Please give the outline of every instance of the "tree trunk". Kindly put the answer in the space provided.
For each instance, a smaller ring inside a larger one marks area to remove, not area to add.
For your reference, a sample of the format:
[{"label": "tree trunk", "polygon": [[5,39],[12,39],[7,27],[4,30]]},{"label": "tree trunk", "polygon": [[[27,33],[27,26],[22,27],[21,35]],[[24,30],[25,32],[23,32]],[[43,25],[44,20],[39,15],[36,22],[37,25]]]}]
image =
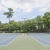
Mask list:
[{"label": "tree trunk", "polygon": [[9,19],[9,25],[10,23],[10,17]]},{"label": "tree trunk", "polygon": [[9,19],[9,33],[10,31],[10,17]]}]

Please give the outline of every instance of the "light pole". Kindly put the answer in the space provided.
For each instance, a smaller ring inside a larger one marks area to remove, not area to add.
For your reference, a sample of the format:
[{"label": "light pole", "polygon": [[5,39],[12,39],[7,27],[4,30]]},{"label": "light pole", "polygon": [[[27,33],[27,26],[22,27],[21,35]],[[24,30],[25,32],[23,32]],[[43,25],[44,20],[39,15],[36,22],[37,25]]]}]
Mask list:
[{"label": "light pole", "polygon": [[25,22],[27,18],[21,18],[24,19],[24,23]]},{"label": "light pole", "polygon": [[[27,18],[22,18],[24,21],[24,31],[25,32],[25,27],[26,21]],[[26,34],[24,33],[24,35]]]}]

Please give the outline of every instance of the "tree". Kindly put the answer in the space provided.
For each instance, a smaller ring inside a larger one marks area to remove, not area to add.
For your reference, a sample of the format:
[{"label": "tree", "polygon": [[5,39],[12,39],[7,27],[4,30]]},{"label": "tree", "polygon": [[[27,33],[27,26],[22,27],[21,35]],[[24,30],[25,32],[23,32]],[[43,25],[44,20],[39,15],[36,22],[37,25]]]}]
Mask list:
[{"label": "tree", "polygon": [[9,20],[10,23],[10,19],[13,15],[13,13],[14,13],[12,8],[8,8],[9,11],[8,12],[4,12],[4,15],[7,15],[7,17]]},{"label": "tree", "polygon": [[46,12],[45,14],[44,12],[43,21],[44,25],[46,29],[50,28],[50,12]]},{"label": "tree", "polygon": [[37,16],[36,18],[36,22],[38,29],[42,30],[43,26],[43,22],[41,16]]},{"label": "tree", "polygon": [[[13,13],[14,13],[12,8],[8,8],[9,11],[4,13],[4,15],[7,15],[7,17],[9,20],[9,25],[10,23],[10,19],[13,15]],[[9,31],[10,33],[10,29],[9,27]]]},{"label": "tree", "polygon": [[0,23],[1,25],[1,20]]},{"label": "tree", "polygon": [[9,22],[11,23],[9,25],[11,26],[9,27],[11,32],[15,31],[16,33],[19,28],[18,22],[17,22],[13,20]]}]

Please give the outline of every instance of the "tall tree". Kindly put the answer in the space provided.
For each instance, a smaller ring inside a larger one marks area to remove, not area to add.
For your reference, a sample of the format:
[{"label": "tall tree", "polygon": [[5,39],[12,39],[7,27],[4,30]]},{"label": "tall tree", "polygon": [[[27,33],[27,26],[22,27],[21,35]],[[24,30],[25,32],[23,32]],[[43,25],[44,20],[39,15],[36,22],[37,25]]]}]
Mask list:
[{"label": "tall tree", "polygon": [[50,28],[50,12],[46,12],[45,14],[44,12],[43,21],[43,22],[45,26],[45,28]]},{"label": "tall tree", "polygon": [[1,20],[0,23],[1,25]]},{"label": "tall tree", "polygon": [[12,8],[8,8],[8,12],[4,12],[4,15],[7,15],[7,17],[9,20],[10,23],[10,19],[13,15],[13,13],[14,13]]},{"label": "tall tree", "polygon": [[37,16],[36,21],[37,21],[36,25],[37,23],[38,29],[42,29],[43,27],[42,23],[43,23],[41,16]]},{"label": "tall tree", "polygon": [[7,15],[7,17],[9,20],[9,33],[10,31],[10,19],[13,15],[13,13],[14,13],[12,8],[8,8],[8,12],[4,12],[4,15]]}]

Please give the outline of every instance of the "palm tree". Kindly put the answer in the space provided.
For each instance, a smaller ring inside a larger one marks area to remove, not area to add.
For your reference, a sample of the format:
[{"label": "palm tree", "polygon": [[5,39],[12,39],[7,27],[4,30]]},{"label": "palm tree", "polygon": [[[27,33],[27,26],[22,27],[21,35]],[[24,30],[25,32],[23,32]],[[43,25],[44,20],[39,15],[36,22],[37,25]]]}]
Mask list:
[{"label": "palm tree", "polygon": [[8,12],[4,12],[4,15],[7,15],[8,20],[9,18],[9,22],[10,24],[10,19],[13,15],[13,13],[14,13],[12,8],[8,8],[9,11]]},{"label": "palm tree", "polygon": [[7,17],[9,20],[9,33],[10,31],[10,19],[13,15],[13,13],[14,13],[12,8],[8,8],[9,11],[8,12],[4,12],[4,15],[7,15]]}]

